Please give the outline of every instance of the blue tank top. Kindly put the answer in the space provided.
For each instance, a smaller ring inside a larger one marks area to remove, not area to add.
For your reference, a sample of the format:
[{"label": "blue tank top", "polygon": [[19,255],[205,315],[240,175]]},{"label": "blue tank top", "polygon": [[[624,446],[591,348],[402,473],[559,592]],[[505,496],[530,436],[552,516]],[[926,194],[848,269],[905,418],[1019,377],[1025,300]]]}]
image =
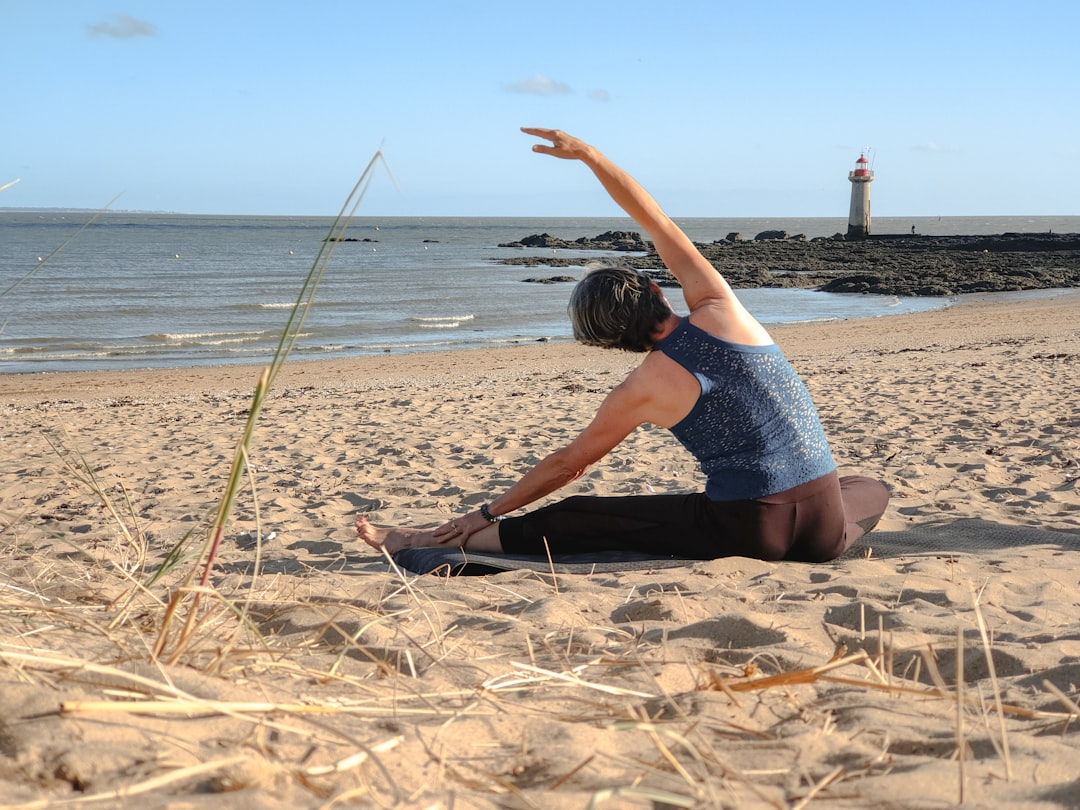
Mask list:
[{"label": "blue tank top", "polygon": [[764,346],[743,345],[716,338],[683,318],[679,326],[654,347],[692,373],[701,385],[701,394],[690,413],[670,431],[695,456],[707,478],[706,496],[719,501],[754,499],[780,492],[828,474],[836,468],[816,410],[805,385],[775,344]]}]

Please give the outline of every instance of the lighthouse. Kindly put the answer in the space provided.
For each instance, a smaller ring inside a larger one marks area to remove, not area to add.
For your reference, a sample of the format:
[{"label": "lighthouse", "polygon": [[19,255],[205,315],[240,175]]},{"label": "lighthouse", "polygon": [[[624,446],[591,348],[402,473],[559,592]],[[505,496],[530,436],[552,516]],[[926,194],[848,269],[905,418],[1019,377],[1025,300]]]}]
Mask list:
[{"label": "lighthouse", "polygon": [[847,238],[864,238],[871,233],[870,183],[875,178],[863,153],[856,162],[856,168],[849,173],[849,179],[852,184]]}]

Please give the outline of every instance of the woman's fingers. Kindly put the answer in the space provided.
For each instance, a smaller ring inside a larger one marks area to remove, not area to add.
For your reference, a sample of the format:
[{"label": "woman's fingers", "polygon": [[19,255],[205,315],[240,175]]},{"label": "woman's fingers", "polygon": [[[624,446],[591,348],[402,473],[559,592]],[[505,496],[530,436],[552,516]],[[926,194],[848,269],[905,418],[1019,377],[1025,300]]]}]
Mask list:
[{"label": "woman's fingers", "polygon": [[524,133],[552,141],[552,145],[542,144],[533,144],[532,151],[565,159],[578,159],[583,158],[588,149],[587,145],[578,139],[560,130],[554,129],[521,127]]},{"label": "woman's fingers", "polygon": [[557,135],[562,134],[559,130],[543,128],[527,127],[521,127],[521,131],[527,134],[544,138],[548,140],[555,140]]},{"label": "woman's fingers", "polygon": [[462,545],[471,533],[463,524],[459,524],[458,520],[452,520],[437,528],[433,533],[434,538],[440,545],[455,544]]},{"label": "woman's fingers", "polygon": [[524,133],[552,141],[552,146],[545,144],[534,144],[533,149],[534,151],[552,154],[566,147],[567,142],[574,140],[560,130],[541,128],[532,128],[522,127],[521,129]]}]

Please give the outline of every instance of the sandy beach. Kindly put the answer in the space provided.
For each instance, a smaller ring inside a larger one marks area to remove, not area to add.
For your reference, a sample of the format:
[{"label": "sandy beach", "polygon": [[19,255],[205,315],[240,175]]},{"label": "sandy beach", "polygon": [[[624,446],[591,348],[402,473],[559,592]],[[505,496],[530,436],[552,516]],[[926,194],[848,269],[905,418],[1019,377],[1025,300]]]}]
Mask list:
[{"label": "sandy beach", "polygon": [[[0,376],[0,807],[92,806],[289,808],[344,807],[490,808],[677,807],[799,808],[1080,807],[1080,291],[1061,291],[1035,298],[971,301],[930,313],[774,328],[772,333],[812,390],[841,472],[881,477],[893,494],[880,527],[848,558],[816,566],[729,558],[673,568],[573,575],[516,571],[485,577],[411,576],[355,541],[351,525],[361,512],[377,523],[429,525],[490,499],[544,454],[572,438],[639,357],[562,344],[288,364],[269,393],[249,451],[249,465],[206,586],[200,558],[248,412],[259,368],[237,366],[129,372]],[[628,494],[701,488],[694,462],[666,431],[643,428],[563,493]],[[941,537],[941,548],[904,547],[902,533]],[[174,566],[155,582],[149,578],[180,545]]]}]

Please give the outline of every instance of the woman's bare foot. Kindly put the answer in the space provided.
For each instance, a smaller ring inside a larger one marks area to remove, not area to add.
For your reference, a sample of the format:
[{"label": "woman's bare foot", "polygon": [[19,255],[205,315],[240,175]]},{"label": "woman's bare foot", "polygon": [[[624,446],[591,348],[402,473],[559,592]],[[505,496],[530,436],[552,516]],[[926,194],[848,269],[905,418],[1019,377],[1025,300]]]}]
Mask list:
[{"label": "woman's bare foot", "polygon": [[364,516],[360,516],[355,523],[355,528],[359,539],[375,549],[380,550],[384,549],[391,554],[403,549],[436,546],[441,545],[433,538],[433,530],[392,528],[388,527],[378,527],[368,522]]}]

